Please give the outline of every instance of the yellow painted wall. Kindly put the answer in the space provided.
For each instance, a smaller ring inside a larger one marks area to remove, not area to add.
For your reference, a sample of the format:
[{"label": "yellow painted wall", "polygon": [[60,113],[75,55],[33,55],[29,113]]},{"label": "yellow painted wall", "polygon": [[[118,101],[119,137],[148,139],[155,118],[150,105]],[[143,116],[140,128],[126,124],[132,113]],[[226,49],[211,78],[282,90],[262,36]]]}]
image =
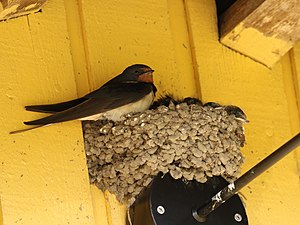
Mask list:
[{"label": "yellow painted wall", "polygon": [[[43,128],[17,135],[8,135],[9,131],[23,127],[20,121],[38,118],[39,115],[24,111],[23,106],[29,104],[52,102],[74,98],[96,88],[120,72],[127,66],[134,63],[146,63],[155,69],[155,81],[160,94],[168,92],[180,97],[201,97],[203,101],[215,101],[224,104],[233,104],[241,106],[247,114],[250,122],[246,127],[247,146],[242,150],[247,160],[242,170],[245,171],[278,147],[299,130],[300,45],[299,44],[271,70],[223,46],[218,42],[217,23],[214,0],[147,0],[143,1],[129,0],[94,1],[72,0],[65,1],[51,0],[44,7],[42,12],[0,23],[0,126],[0,197],[3,221],[0,220],[4,225],[17,224],[73,224],[120,225],[125,224],[126,207],[118,204],[114,197],[108,193],[101,193],[95,186],[89,187],[80,122],[71,122]],[[250,225],[300,224],[300,167],[300,154],[298,150],[287,157],[243,189]]]},{"label": "yellow painted wall", "polygon": [[42,224],[46,225],[69,224],[94,224],[93,210],[92,205],[82,137],[81,126],[79,122],[71,122],[17,135],[8,135],[9,131],[23,127],[22,121],[37,118],[41,115],[39,115],[24,111],[24,106],[30,104],[59,101],[76,97],[76,87],[73,70],[73,64],[70,49],[70,44],[67,24],[64,3],[58,0],[51,0],[45,5],[43,12],[10,20],[6,22],[0,22],[0,127],[0,195],[4,225],[21,224],[35,225]]}]

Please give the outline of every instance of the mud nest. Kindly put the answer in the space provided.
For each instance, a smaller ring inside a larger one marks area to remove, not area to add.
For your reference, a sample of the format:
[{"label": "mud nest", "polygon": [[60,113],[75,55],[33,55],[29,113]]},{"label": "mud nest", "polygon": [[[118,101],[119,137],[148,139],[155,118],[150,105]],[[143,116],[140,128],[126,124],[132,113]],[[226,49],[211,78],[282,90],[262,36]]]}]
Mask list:
[{"label": "mud nest", "polygon": [[95,183],[98,188],[114,193],[119,201],[131,204],[135,201],[135,197],[146,187],[159,172],[168,173],[175,179],[195,180],[204,183],[208,177],[221,176],[230,181],[235,179],[239,175],[241,166],[244,160],[240,150],[245,141],[243,129],[243,122],[237,119],[236,110],[211,103],[203,106],[200,102],[189,98],[179,102],[168,99],[155,103],[153,109],[141,113],[125,115],[122,120],[117,122],[107,121],[89,121],[83,123],[83,127],[88,169],[91,183]]}]

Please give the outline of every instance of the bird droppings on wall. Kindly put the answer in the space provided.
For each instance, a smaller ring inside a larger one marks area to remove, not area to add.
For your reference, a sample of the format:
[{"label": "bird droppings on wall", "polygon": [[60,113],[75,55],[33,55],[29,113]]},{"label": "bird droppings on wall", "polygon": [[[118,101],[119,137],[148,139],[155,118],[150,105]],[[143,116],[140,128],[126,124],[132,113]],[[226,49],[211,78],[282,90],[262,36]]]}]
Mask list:
[{"label": "bird droppings on wall", "polygon": [[122,121],[115,122],[107,121],[88,121],[83,123],[83,127],[88,168],[91,183],[95,183],[101,190],[108,190],[115,195],[120,202],[132,204],[139,193],[151,182],[153,177],[160,172],[165,173],[169,172],[173,178],[178,179],[182,178],[188,181],[194,179],[204,184],[208,177],[221,176],[228,180],[234,180],[239,175],[241,166],[244,161],[240,148],[244,146],[245,138],[243,128],[243,122],[231,111],[226,111],[226,107],[219,107],[215,108],[210,105],[204,106],[197,104],[189,98],[186,102],[170,101],[167,105],[161,105],[141,113],[125,115]]}]

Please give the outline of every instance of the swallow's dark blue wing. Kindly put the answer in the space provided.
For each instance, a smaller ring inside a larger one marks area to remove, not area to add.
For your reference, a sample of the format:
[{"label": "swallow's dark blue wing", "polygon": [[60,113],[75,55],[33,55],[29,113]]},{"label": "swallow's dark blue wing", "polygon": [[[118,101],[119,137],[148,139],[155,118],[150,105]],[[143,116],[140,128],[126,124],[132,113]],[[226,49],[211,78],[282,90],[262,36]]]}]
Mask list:
[{"label": "swallow's dark blue wing", "polygon": [[103,92],[99,91],[108,86],[111,86],[118,82],[118,84],[122,83],[122,79],[124,79],[124,76],[120,75],[118,75],[118,76],[112,79],[103,85],[101,88],[94,91],[90,93],[83,97],[79,98],[69,101],[58,103],[53,104],[35,105],[25,106],[25,108],[27,111],[31,111],[45,113],[56,113],[61,112],[74,107],[88,100],[89,98],[89,96],[95,96],[102,93]]},{"label": "swallow's dark blue wing", "polygon": [[28,111],[40,112],[45,113],[55,113],[63,111],[76,106],[82,103],[88,99],[82,98],[75,99],[70,101],[53,104],[41,105],[35,105],[25,106],[25,109]]},{"label": "swallow's dark blue wing", "polygon": [[99,89],[83,97],[85,101],[75,106],[62,111],[50,116],[45,117],[34,121],[24,122],[27,125],[44,125],[61,122],[78,119],[101,113],[126,105],[130,103],[136,102],[140,100],[148,94],[153,91],[155,92],[156,90],[155,86],[151,83],[142,83],[125,82],[121,83],[114,83],[109,85],[105,85]]}]

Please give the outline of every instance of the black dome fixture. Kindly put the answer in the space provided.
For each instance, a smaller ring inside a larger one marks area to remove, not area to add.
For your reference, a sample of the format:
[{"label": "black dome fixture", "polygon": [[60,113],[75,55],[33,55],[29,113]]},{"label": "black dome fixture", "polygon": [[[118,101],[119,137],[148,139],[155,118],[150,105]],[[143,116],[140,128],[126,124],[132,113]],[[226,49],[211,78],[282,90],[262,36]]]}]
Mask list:
[{"label": "black dome fixture", "polygon": [[220,225],[248,225],[248,220],[244,206],[237,192],[248,184],[258,176],[264,172],[300,145],[300,133],[294,137],[253,167],[235,181],[229,184],[222,177],[212,177],[204,184],[193,181],[175,180],[168,174],[163,175],[162,173],[158,174],[146,191],[144,191],[130,208],[127,220],[128,225]]}]

